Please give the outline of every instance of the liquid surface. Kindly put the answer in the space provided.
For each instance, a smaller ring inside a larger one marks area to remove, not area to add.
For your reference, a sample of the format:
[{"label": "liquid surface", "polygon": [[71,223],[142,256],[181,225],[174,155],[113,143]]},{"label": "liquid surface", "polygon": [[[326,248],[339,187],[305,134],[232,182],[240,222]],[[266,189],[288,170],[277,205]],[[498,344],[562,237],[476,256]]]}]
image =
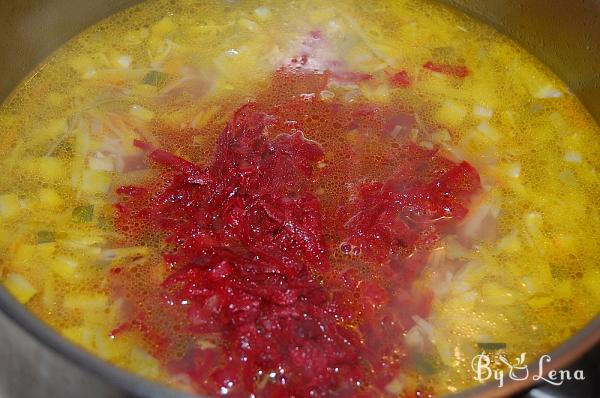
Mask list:
[{"label": "liquid surface", "polygon": [[[93,27],[60,49],[7,100],[0,110],[0,150],[4,175],[0,182],[0,246],[3,252],[1,274],[5,286],[37,315],[72,341],[118,366],[181,389],[235,395],[241,391],[227,385],[230,377],[196,373],[189,353],[208,353],[230,340],[203,326],[190,332],[190,322],[216,319],[203,314],[191,315],[183,301],[207,304],[187,287],[182,296],[165,283],[188,265],[166,257],[180,238],[194,233],[159,223],[157,218],[127,216],[115,203],[154,209],[155,204],[119,187],[141,187],[152,193],[161,193],[178,173],[200,179],[191,184],[215,187],[173,164],[170,153],[214,174],[226,125],[235,126],[240,107],[252,101],[256,112],[275,117],[276,124],[267,128],[269,151],[284,153],[280,169],[265,168],[268,198],[280,192],[316,197],[319,209],[299,205],[322,223],[322,251],[298,246],[299,237],[268,243],[264,238],[273,226],[254,222],[253,244],[291,252],[307,285],[332,295],[328,300],[306,299],[319,310],[321,324],[356,329],[359,342],[340,331],[353,351],[339,361],[354,362],[352,355],[359,355],[365,384],[357,389],[354,376],[334,372],[326,379],[296,372],[296,379],[320,381],[294,393],[305,397],[313,388],[322,396],[384,396],[445,395],[475,385],[470,360],[483,350],[497,349],[511,359],[525,352],[530,360],[566,340],[596,315],[600,307],[599,220],[597,197],[600,193],[598,128],[568,89],[533,57],[487,27],[433,3],[420,1],[336,2],[334,6],[315,1],[222,3],[179,0],[144,2]],[[446,178],[442,191],[422,190],[418,200],[391,206],[384,198],[436,180]],[[256,394],[274,394],[282,380],[268,368],[249,376]],[[464,162],[477,173],[459,194],[446,173]],[[384,313],[400,322],[376,344],[371,341],[382,329],[372,322]],[[383,270],[398,259],[412,258],[413,268],[402,262],[403,277],[395,280]],[[299,353],[298,365],[314,358],[313,368],[328,373],[336,364],[319,365],[308,349]],[[214,278],[231,278],[231,269],[213,264],[208,267]],[[293,135],[301,129],[303,138],[283,145],[279,134]],[[241,175],[240,165],[250,159],[246,153],[226,175]],[[296,299],[271,297],[263,300],[285,306]],[[334,290],[357,290],[354,297],[333,297]],[[366,361],[360,346],[382,351]],[[172,198],[170,211],[181,216],[180,200]],[[443,191],[460,198],[460,202],[441,202]],[[445,203],[449,213],[435,216],[435,204]],[[382,231],[383,223],[400,218],[408,230],[396,223]],[[417,182],[400,179],[403,169]],[[280,332],[277,339],[289,341],[289,332]],[[396,351],[397,356],[382,354],[384,347]],[[435,178],[415,170],[434,170]],[[212,221],[211,232],[223,228]],[[195,284],[212,277],[202,274]],[[185,184],[173,191],[182,194]]]}]

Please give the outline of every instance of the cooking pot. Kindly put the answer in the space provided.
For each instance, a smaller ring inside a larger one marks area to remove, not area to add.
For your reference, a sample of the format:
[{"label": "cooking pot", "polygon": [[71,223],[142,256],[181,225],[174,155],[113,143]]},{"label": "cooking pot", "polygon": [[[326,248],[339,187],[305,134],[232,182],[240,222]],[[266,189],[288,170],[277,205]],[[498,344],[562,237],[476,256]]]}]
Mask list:
[{"label": "cooking pot", "polygon": [[[513,38],[546,64],[567,83],[596,119],[600,121],[600,0],[485,0],[444,0],[443,2],[491,25]],[[85,28],[114,13],[138,2],[134,0],[1,0],[0,5],[0,100],[4,99],[29,73],[53,51]],[[128,396],[166,398],[187,396],[116,368],[72,345],[37,319],[0,287],[0,308],[17,324],[39,342],[55,351],[57,355],[47,356],[59,372],[67,372],[71,365],[66,365],[62,357],[66,357],[77,367],[86,369],[92,375],[84,379],[93,390],[105,385],[106,396]],[[583,329],[550,354],[552,361],[543,370],[563,369],[600,341],[600,315]],[[457,395],[457,397],[503,397],[531,387],[535,380],[529,379],[521,381],[510,380],[502,389],[491,383],[478,386]],[[13,339],[19,333],[12,332]]]}]

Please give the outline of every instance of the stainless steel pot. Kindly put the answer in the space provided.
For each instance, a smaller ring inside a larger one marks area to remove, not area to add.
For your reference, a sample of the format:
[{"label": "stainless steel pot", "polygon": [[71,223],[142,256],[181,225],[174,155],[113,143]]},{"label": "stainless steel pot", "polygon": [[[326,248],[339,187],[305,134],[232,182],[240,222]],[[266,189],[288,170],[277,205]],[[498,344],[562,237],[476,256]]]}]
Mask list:
[{"label": "stainless steel pot", "polygon": [[[584,103],[595,118],[600,121],[600,0],[485,0],[441,0],[446,3],[490,24],[515,39],[549,66],[565,81]],[[126,7],[140,2],[136,0],[0,0],[0,100],[6,97],[20,81],[55,49],[88,26]],[[69,343],[33,316],[0,286],[0,308],[25,331],[59,355],[42,354],[44,358],[61,371],[69,367],[61,357],[66,357],[78,367],[86,369],[93,376],[81,376],[92,390],[102,387],[107,396],[122,396],[126,394],[151,398],[187,397],[186,395],[168,389],[118,369],[89,354]],[[580,332],[550,354],[553,360],[547,370],[563,368],[600,341],[600,315]],[[508,383],[502,390],[491,384],[482,385],[457,396],[463,397],[503,397],[532,386],[532,380]],[[12,330],[11,335],[14,340],[19,333]]]}]

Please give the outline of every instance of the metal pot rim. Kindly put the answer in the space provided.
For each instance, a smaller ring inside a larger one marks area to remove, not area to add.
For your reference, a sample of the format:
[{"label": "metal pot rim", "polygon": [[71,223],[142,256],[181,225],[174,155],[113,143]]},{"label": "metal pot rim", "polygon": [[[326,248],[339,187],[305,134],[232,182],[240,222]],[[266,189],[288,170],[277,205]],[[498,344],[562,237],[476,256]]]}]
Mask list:
[{"label": "metal pot rim", "polygon": [[[24,306],[14,299],[4,287],[0,285],[0,309],[26,332],[60,355],[126,392],[142,397],[169,398],[181,398],[202,397],[174,390],[158,383],[141,377],[113,365],[88,352],[64,338],[32,313]],[[544,369],[544,375],[553,370],[563,369],[577,359],[596,344],[600,342],[600,314],[572,337],[549,353],[552,360]],[[498,388],[492,381],[466,390],[448,397],[455,398],[494,398],[505,397],[534,386],[536,382],[531,378],[522,381],[508,380],[502,388]],[[536,358],[532,363],[538,363],[540,358]]]}]

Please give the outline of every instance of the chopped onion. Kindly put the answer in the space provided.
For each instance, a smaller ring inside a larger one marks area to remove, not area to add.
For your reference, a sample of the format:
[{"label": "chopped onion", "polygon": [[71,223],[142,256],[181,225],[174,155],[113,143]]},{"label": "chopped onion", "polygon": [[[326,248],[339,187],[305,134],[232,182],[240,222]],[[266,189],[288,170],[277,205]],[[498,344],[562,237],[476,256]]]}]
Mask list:
[{"label": "chopped onion", "polygon": [[22,276],[18,274],[13,273],[9,273],[4,280],[4,284],[7,289],[20,303],[25,304],[37,293],[37,289],[26,279]]},{"label": "chopped onion", "polygon": [[437,144],[448,143],[450,143],[452,139],[450,134],[448,130],[446,129],[442,129],[434,132],[431,137],[433,142]]},{"label": "chopped onion", "polygon": [[83,78],[86,79],[90,79],[96,75],[97,74],[97,70],[91,66],[87,68],[83,75]]},{"label": "chopped onion", "polygon": [[335,97],[335,93],[331,92],[333,91],[326,90],[324,90],[320,92],[320,98],[325,101],[333,99]]},{"label": "chopped onion", "polygon": [[69,257],[65,256],[58,256],[55,260],[50,263],[50,268],[57,274],[63,278],[67,279],[72,277],[79,265],[77,261]]},{"label": "chopped onion", "polygon": [[420,329],[421,332],[431,341],[433,341],[433,327],[429,322],[422,318],[417,315],[413,315],[412,318],[413,320]]},{"label": "chopped onion", "polygon": [[406,383],[405,380],[405,376],[401,374],[385,386],[386,391],[395,396],[399,396],[400,395],[404,392]]},{"label": "chopped onion", "polygon": [[510,234],[508,234],[499,240],[495,248],[500,252],[515,253],[521,250],[521,245],[517,231],[513,230]]},{"label": "chopped onion", "polygon": [[536,284],[531,277],[527,276],[522,278],[522,280],[521,285],[524,287],[528,294],[532,295],[538,292],[538,288],[537,288]]},{"label": "chopped onion", "polygon": [[258,28],[258,24],[255,22],[251,20],[245,18],[241,18],[238,20],[238,24],[243,27],[253,32],[257,30]]},{"label": "chopped onion", "polygon": [[140,105],[135,104],[131,106],[130,110],[130,114],[141,119],[145,121],[149,121],[153,119],[154,117],[154,112],[150,111],[149,109],[145,108]]},{"label": "chopped onion", "polygon": [[535,309],[538,309],[546,306],[550,304],[554,301],[554,298],[546,295],[542,295],[544,296],[539,296],[531,298],[527,302],[529,306]]},{"label": "chopped onion", "polygon": [[487,121],[483,121],[477,126],[477,130],[481,133],[482,133],[488,138],[493,141],[498,141],[500,137],[500,133],[497,130],[497,129],[490,125]]},{"label": "chopped onion", "polygon": [[255,9],[254,12],[258,17],[262,19],[266,19],[270,17],[271,16],[271,12],[270,9],[264,6],[262,6]]},{"label": "chopped onion", "polygon": [[563,158],[566,162],[580,164],[578,163],[582,163],[582,154],[576,151],[569,151],[567,152],[566,152]]},{"label": "chopped onion", "polygon": [[461,235],[465,237],[469,242],[480,237],[482,233],[486,219],[487,219],[492,207],[491,203],[487,202],[478,206],[478,207],[472,210],[460,227],[461,231]]},{"label": "chopped onion", "polygon": [[473,113],[475,117],[488,119],[492,117],[494,113],[493,109],[486,107],[482,105],[476,104],[473,109]]},{"label": "chopped onion", "polygon": [[110,171],[114,171],[115,167],[114,160],[110,157],[106,156],[99,152],[97,152],[94,156],[89,158],[88,165],[91,170]]},{"label": "chopped onion", "polygon": [[406,333],[405,337],[405,341],[407,346],[415,350],[420,351],[424,348],[424,342],[423,337],[420,331],[419,326],[415,325]]},{"label": "chopped onion", "polygon": [[119,67],[120,67],[123,69],[129,69],[131,65],[132,61],[132,57],[128,55],[121,55],[123,56],[119,56],[116,61]]},{"label": "chopped onion", "polygon": [[519,162],[514,162],[506,164],[505,170],[505,174],[509,177],[514,178],[519,178],[521,174],[521,166]]},{"label": "chopped onion", "polygon": [[560,90],[549,84],[542,87],[537,91],[535,92],[534,96],[537,98],[558,98],[563,96],[563,94]]},{"label": "chopped onion", "polygon": [[428,261],[428,265],[435,268],[439,267],[443,262],[446,256],[446,251],[445,247],[439,247],[432,251],[432,252],[429,257]]},{"label": "chopped onion", "polygon": [[525,224],[528,232],[533,239],[540,238],[542,235],[541,227],[542,225],[542,215],[537,212],[531,212],[525,215]]}]

